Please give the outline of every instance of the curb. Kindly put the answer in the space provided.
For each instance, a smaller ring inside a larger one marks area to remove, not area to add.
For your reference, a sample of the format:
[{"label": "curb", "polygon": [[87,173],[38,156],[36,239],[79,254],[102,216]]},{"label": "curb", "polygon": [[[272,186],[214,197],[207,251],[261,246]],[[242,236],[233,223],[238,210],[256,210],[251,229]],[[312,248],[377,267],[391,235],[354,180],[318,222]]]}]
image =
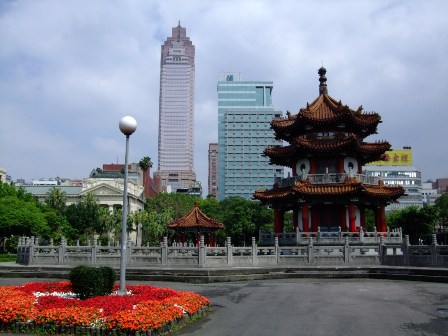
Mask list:
[{"label": "curb", "polygon": [[[127,280],[142,281],[166,281],[192,283],[207,283],[280,279],[304,279],[308,278],[327,279],[339,279],[362,278],[396,280],[409,280],[448,283],[448,268],[409,267],[395,266],[336,266],[290,266],[288,267],[264,267],[200,268],[127,268],[126,275]],[[12,263],[0,263],[0,278],[36,278],[69,279],[69,274],[72,267],[68,266],[25,266]]]}]

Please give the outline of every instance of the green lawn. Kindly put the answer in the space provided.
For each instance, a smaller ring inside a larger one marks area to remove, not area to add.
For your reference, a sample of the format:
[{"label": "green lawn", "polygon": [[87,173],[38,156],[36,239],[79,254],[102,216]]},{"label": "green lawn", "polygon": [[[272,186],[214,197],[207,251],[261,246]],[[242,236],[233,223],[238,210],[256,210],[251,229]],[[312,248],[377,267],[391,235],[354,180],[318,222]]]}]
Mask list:
[{"label": "green lawn", "polygon": [[16,255],[8,254],[4,253],[0,253],[0,262],[15,262],[16,260]]}]

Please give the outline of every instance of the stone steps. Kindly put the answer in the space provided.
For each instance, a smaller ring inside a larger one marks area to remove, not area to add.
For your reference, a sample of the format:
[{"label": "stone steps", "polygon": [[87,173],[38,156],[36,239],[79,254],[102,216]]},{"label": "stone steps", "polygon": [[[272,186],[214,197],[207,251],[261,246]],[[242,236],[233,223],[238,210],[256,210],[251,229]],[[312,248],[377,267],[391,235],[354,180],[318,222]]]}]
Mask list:
[{"label": "stone steps", "polygon": [[[169,281],[195,283],[227,282],[255,280],[284,279],[338,279],[361,278],[404,280],[427,281],[448,283],[448,268],[442,268],[377,266],[373,267],[337,266],[306,266],[304,267],[245,267],[211,268],[157,268],[127,267],[126,272],[126,279],[137,281]],[[4,263],[0,263],[0,278],[27,278],[34,279],[38,278],[69,279],[69,273],[72,267],[68,266],[26,266]],[[115,268],[118,276],[119,269]]]}]

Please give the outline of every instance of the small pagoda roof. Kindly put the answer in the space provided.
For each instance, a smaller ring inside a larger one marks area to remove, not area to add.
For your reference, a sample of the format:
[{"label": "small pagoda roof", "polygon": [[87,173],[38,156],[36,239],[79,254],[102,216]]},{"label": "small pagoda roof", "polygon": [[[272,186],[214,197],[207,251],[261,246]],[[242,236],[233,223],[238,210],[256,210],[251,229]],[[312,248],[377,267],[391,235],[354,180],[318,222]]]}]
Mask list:
[{"label": "small pagoda roof", "polygon": [[379,141],[372,143],[367,143],[362,141],[357,137],[352,134],[346,137],[322,140],[314,140],[301,136],[294,138],[289,146],[278,146],[266,148],[263,153],[270,158],[272,164],[276,164],[290,166],[299,157],[307,156],[310,152],[317,156],[324,155],[333,155],[342,152],[349,153],[353,156],[361,156],[364,163],[380,160],[386,151],[390,149],[391,145],[386,141]]},{"label": "small pagoda roof", "polygon": [[308,102],[306,108],[301,108],[297,114],[293,115],[288,110],[286,118],[277,118],[271,121],[271,125],[275,132],[278,139],[287,140],[296,135],[301,134],[306,134],[310,132],[338,130],[347,132],[358,133],[364,137],[376,133],[377,125],[381,122],[381,118],[379,114],[374,112],[363,112],[363,108],[361,105],[356,111],[351,109],[346,105],[328,95],[326,85],[325,68],[319,69],[320,81],[320,94],[310,105]]},{"label": "small pagoda roof", "polygon": [[316,199],[342,197],[362,197],[363,199],[380,200],[385,200],[394,201],[404,194],[404,189],[400,186],[385,186],[382,181],[377,185],[366,185],[360,182],[354,177],[346,179],[343,183],[319,184],[312,184],[309,180],[301,181],[296,181],[294,185],[288,188],[265,190],[257,190],[254,194],[254,198],[259,200],[264,203],[274,203],[278,201],[283,201],[300,198],[305,199]]},{"label": "small pagoda roof", "polygon": [[224,224],[207,216],[200,210],[197,202],[195,202],[194,208],[186,215],[168,224],[167,223],[167,227],[173,229],[201,229],[199,228],[216,230],[225,228]]}]

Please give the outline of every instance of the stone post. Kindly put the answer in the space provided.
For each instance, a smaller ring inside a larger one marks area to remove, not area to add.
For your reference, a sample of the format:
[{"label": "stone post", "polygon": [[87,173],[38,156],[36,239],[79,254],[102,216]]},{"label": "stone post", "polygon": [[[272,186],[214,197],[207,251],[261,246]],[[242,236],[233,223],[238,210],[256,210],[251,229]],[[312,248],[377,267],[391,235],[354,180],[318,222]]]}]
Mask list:
[{"label": "stone post", "polygon": [[93,242],[93,246],[91,248],[91,262],[92,264],[96,264],[97,248],[97,237],[98,236],[94,235]]},{"label": "stone post", "polygon": [[28,256],[27,264],[29,265],[33,264],[35,260],[34,253],[34,237],[31,237],[31,239],[27,241]]},{"label": "stone post", "polygon": [[275,237],[274,241],[275,255],[276,264],[279,264],[280,254],[279,244],[278,241],[278,237]]},{"label": "stone post", "polygon": [[380,264],[383,265],[385,260],[385,256],[387,251],[385,247],[384,241],[384,237],[381,233],[380,237],[379,252],[379,254]]},{"label": "stone post", "polygon": [[198,261],[199,267],[205,267],[206,265],[206,247],[204,241],[204,237],[202,234],[200,237],[200,241],[198,255]]},{"label": "stone post", "polygon": [[66,241],[65,237],[62,236],[61,239],[61,243],[59,247],[58,256],[58,264],[64,264],[65,251],[67,242]]},{"label": "stone post", "polygon": [[[132,256],[134,244],[132,240],[128,237],[127,244],[126,248],[127,247],[126,260],[127,263],[130,264],[132,263]],[[165,236],[164,239],[166,238]]]},{"label": "stone post", "polygon": [[409,253],[410,245],[409,235],[405,235],[402,248],[403,256],[403,264],[405,265],[409,265],[410,263]]},{"label": "stone post", "polygon": [[361,225],[359,228],[359,239],[360,243],[363,243],[364,241],[364,229]]},{"label": "stone post", "polygon": [[256,244],[256,240],[255,237],[252,237],[251,242],[252,240],[252,245],[251,243],[252,249],[252,265],[256,265],[258,262],[258,249]]},{"label": "stone post", "polygon": [[167,237],[163,237],[163,240],[161,244],[161,261],[162,265],[167,265],[168,263],[168,250],[167,241]]},{"label": "stone post", "polygon": [[436,266],[438,264],[437,247],[438,246],[437,242],[437,238],[436,234],[432,234],[431,252],[431,264],[432,266]]},{"label": "stone post", "polygon": [[345,239],[344,248],[343,247],[344,255],[344,262],[345,264],[349,264],[350,262],[350,252],[349,239],[346,235]]},{"label": "stone post", "polygon": [[318,243],[319,243],[321,239],[321,235],[320,226],[318,226],[317,229],[317,235],[316,239]]},{"label": "stone post", "polygon": [[227,237],[226,245],[227,249],[227,263],[228,265],[232,265],[233,263],[233,251],[231,241],[231,237]]},{"label": "stone post", "polygon": [[314,262],[314,253],[313,238],[311,237],[309,237],[308,252],[308,262],[309,264],[313,264]]}]

